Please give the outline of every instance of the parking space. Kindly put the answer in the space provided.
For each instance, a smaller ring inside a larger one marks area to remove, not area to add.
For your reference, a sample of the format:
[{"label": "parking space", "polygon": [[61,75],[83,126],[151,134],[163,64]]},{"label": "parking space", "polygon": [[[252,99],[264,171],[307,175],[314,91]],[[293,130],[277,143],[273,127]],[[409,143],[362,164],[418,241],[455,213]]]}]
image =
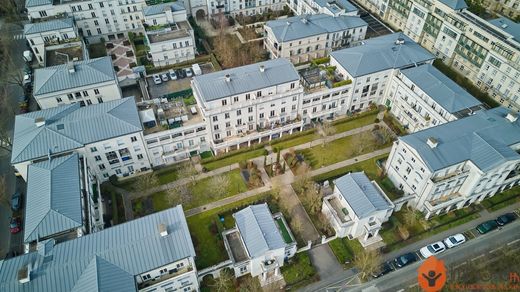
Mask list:
[{"label": "parking space", "polygon": [[[148,88],[149,93],[151,98],[159,98],[163,96],[171,93],[185,90],[190,89],[191,77],[186,77],[182,78],[178,73],[179,69],[174,71],[178,72],[177,73],[177,80],[171,80],[168,76],[168,81],[163,81],[159,84],[155,84],[153,79],[153,75],[149,75],[147,78]],[[211,63],[207,63],[203,64],[199,64],[203,75],[215,71]],[[168,75],[168,70],[157,74],[161,75],[164,74]]]},{"label": "parking space", "polygon": [[379,20],[373,16],[367,11],[362,7],[356,3],[352,1],[350,2],[359,9],[360,18],[367,22],[368,26],[366,35],[366,39],[375,37],[392,33],[391,29],[390,29]]}]

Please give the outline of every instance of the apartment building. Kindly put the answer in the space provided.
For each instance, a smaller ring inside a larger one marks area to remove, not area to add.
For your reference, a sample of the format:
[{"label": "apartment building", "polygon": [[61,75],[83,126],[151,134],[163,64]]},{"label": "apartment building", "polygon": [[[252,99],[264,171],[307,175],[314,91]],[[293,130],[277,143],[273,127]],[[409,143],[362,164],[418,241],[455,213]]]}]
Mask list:
[{"label": "apartment building", "polygon": [[251,205],[233,214],[235,221],[235,227],[223,232],[223,236],[226,249],[233,264],[233,268],[236,278],[247,274],[259,278],[261,286],[283,279],[280,269],[286,260],[294,256],[296,252],[296,242],[286,222],[281,213],[271,214],[268,205],[264,203],[265,204]]},{"label": "apartment building", "polygon": [[72,17],[66,17],[66,18],[54,19],[48,21],[35,23],[29,23],[24,26],[24,34],[39,65],[43,67],[46,63],[46,52],[58,49],[78,46],[82,48],[83,44],[80,38]]},{"label": "apartment building", "polygon": [[466,3],[462,0],[442,0],[438,1],[420,0],[407,0],[385,1],[362,0],[358,2],[374,13],[378,13],[385,22],[395,28],[402,28],[403,32],[461,74],[504,106],[517,110],[520,109],[520,67],[518,66],[520,58],[520,25],[504,17],[491,20],[485,20],[468,11]]},{"label": "apartment building", "polygon": [[206,123],[210,140],[210,146],[215,153],[225,152],[247,146],[277,138],[301,130],[303,123],[298,114],[301,107],[303,88],[299,82],[300,76],[292,64],[287,59],[281,58],[198,76],[192,78],[192,87],[194,96]]},{"label": "apartment building", "polygon": [[79,154],[75,153],[28,165],[28,178],[23,240],[26,253],[36,248],[36,243],[50,239],[64,241],[79,237],[86,233],[96,232],[104,228],[103,214],[104,212],[99,191],[99,186],[96,180],[88,172],[84,159],[79,158]]},{"label": "apartment building", "polygon": [[278,20],[268,21],[264,26],[266,36],[264,40],[264,45],[269,52],[271,59],[280,58],[286,58],[295,64],[326,56],[333,50],[344,47],[348,47],[364,39],[367,28],[367,23],[357,16],[349,16],[345,15],[333,16],[326,14],[314,14],[308,15],[296,16]]},{"label": "apartment building", "polygon": [[141,124],[133,97],[131,97],[85,107],[81,107],[78,103],[23,114],[15,116],[15,125],[12,152],[11,163],[27,182],[27,168],[31,164],[71,153],[77,153],[85,160],[90,172],[101,182],[107,180],[112,174],[120,177],[132,175],[136,172],[149,169],[150,165],[144,142]]},{"label": "apartment building", "polygon": [[332,1],[328,0],[288,0],[287,4],[297,15],[312,14],[322,14],[322,13],[334,16],[344,15],[355,16],[358,14],[358,9],[353,4],[346,0],[336,0]]},{"label": "apartment building", "polygon": [[88,106],[122,98],[122,94],[114,68],[110,56],[80,61],[71,61],[67,64],[42,68],[34,70],[34,86],[33,95],[38,104],[41,109],[46,109],[68,104],[78,103],[82,106]]},{"label": "apartment building", "polygon": [[58,0],[26,0],[25,5],[28,15],[30,21],[45,21],[57,17],[70,16],[74,18],[80,35],[85,37],[90,41],[99,41],[101,37],[107,40],[124,37],[130,31],[142,30],[143,9],[146,5],[145,0],[102,0],[80,1]]},{"label": "apartment building", "polygon": [[518,115],[503,107],[499,107],[485,111],[479,111],[467,117],[421,131],[399,138],[394,144],[385,166],[388,176],[396,186],[414,197],[409,204],[425,214],[426,218],[444,213],[454,209],[459,209],[492,196],[499,192],[518,184],[520,180],[520,123],[518,119]]},{"label": "apartment building", "polygon": [[191,60],[195,58],[195,42],[193,30],[187,20],[186,10],[182,2],[174,2],[149,6],[144,8],[144,14],[145,20],[144,24],[148,46],[150,47],[150,52],[154,66],[165,66]]},{"label": "apartment building", "polygon": [[0,266],[0,290],[7,291],[198,291],[197,271],[194,260],[195,252],[182,207],[180,205],[169,209],[71,240],[63,242],[49,240],[38,243],[37,250],[4,260]]},{"label": "apartment building", "polygon": [[335,180],[333,193],[324,197],[322,204],[322,212],[327,218],[336,232],[336,236],[340,238],[358,239],[362,246],[366,247],[383,240],[378,234],[384,222],[388,221],[394,209],[394,205],[375,181],[370,181],[368,177],[362,171],[345,175]]},{"label": "apartment building", "polygon": [[520,0],[483,0],[483,6],[487,9],[491,11],[495,12],[510,18],[511,19],[517,19],[520,15]]},{"label": "apartment building", "polygon": [[366,109],[371,103],[381,104],[386,93],[392,77],[397,74],[399,70],[433,62],[434,56],[415,42],[401,33],[396,33],[365,40],[361,45],[332,52],[331,55],[330,65],[336,67],[336,74],[342,78],[352,80],[352,95],[349,111],[354,112]]},{"label": "apartment building", "polygon": [[206,0],[207,8],[207,14],[211,16],[212,15],[222,13],[226,14],[230,14],[234,16],[241,15],[249,16],[250,15],[261,14],[270,10],[275,11],[282,10],[285,5],[285,1],[281,0],[214,0]]},{"label": "apartment building", "polygon": [[383,102],[386,106],[390,108],[390,112],[396,117],[403,126],[411,132],[414,132],[445,123],[468,116],[479,110],[484,109],[484,106],[479,101],[449,78],[430,64],[425,64],[419,66],[401,70],[395,75],[391,76],[389,91]]}]

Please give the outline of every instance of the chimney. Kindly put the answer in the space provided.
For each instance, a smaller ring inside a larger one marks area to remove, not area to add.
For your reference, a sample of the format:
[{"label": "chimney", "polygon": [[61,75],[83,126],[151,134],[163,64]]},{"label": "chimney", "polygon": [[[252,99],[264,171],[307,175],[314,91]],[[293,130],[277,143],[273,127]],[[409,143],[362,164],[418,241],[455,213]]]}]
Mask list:
[{"label": "chimney", "polygon": [[518,114],[512,113],[514,112],[509,112],[506,117],[506,119],[512,123],[516,122],[518,118]]},{"label": "chimney", "polygon": [[158,227],[161,237],[167,236],[168,235],[167,226],[164,224],[162,223],[158,225]]},{"label": "chimney", "polygon": [[18,272],[18,277],[17,277],[20,284],[28,283],[30,281],[30,277],[31,269],[29,264],[28,264],[19,269]]},{"label": "chimney", "polygon": [[36,127],[40,127],[46,124],[45,119],[43,117],[39,117],[35,119],[35,123]]},{"label": "chimney", "polygon": [[225,77],[227,82],[230,82],[231,81],[230,76],[230,74],[226,74]]},{"label": "chimney", "polygon": [[261,65],[259,66],[260,72],[264,72],[265,70],[265,66],[263,65]]},{"label": "chimney", "polygon": [[427,140],[427,145],[431,148],[433,149],[437,147],[438,143],[438,140],[437,139],[433,137],[429,137]]},{"label": "chimney", "polygon": [[67,64],[69,74],[70,73],[74,73],[75,71],[75,67],[73,62],[71,62]]}]

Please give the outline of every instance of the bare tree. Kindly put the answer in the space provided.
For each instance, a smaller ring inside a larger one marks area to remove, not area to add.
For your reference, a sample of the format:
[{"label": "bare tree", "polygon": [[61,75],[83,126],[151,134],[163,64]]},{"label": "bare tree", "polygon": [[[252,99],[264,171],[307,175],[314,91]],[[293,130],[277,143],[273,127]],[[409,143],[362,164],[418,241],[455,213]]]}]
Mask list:
[{"label": "bare tree", "polygon": [[198,172],[195,167],[191,162],[192,161],[187,161],[189,162],[182,163],[178,171],[180,177],[184,178],[188,178],[191,184],[194,184],[196,180],[196,176],[198,173]]},{"label": "bare tree", "polygon": [[403,223],[408,227],[412,227],[416,225],[419,221],[419,217],[417,213],[413,210],[409,208],[405,208],[407,209],[403,210],[403,216],[404,222],[401,223]]},{"label": "bare tree", "polygon": [[9,195],[7,192],[7,186],[6,179],[4,175],[1,175],[0,178],[0,204],[6,206],[10,205],[9,204],[9,199],[10,201]]},{"label": "bare tree", "polygon": [[303,192],[306,187],[311,180],[310,173],[310,169],[306,164],[302,163],[296,170],[296,175],[295,180],[293,185],[294,187],[295,192],[299,194]]},{"label": "bare tree", "polygon": [[192,199],[192,194],[187,184],[183,184],[175,186],[171,189],[168,190],[166,194],[167,198],[168,201],[170,205],[184,204],[188,204]]},{"label": "bare tree", "polygon": [[353,144],[351,148],[353,152],[354,155],[359,155],[367,151],[372,143],[373,139],[373,135],[370,131],[366,131],[357,135],[357,139],[354,139]]},{"label": "bare tree", "polygon": [[257,278],[253,278],[253,277],[249,275],[241,277],[239,292],[258,292],[262,291],[262,288]]},{"label": "bare tree", "polygon": [[141,175],[136,178],[136,180],[135,184],[136,190],[141,191],[148,190],[155,187],[159,185],[159,180],[157,176],[154,172],[149,173]]},{"label": "bare tree", "polygon": [[361,279],[366,280],[368,276],[378,271],[382,261],[381,254],[376,250],[364,250],[360,253],[357,253],[354,259],[354,264],[360,271]]},{"label": "bare tree", "polygon": [[219,277],[214,279],[214,283],[211,286],[215,292],[225,292],[229,291],[232,287],[233,286],[234,278],[232,274],[232,272],[227,269],[224,269],[220,271],[220,275]]},{"label": "bare tree", "polygon": [[220,198],[222,197],[229,191],[230,181],[228,177],[224,175],[216,175],[211,178],[209,182],[209,186],[208,191],[212,194],[214,198]]},{"label": "bare tree", "polygon": [[330,122],[326,121],[324,122],[322,122],[316,129],[317,133],[319,134],[322,139],[322,146],[323,148],[327,142],[328,144],[328,137],[335,134],[336,133],[336,129]]},{"label": "bare tree", "polygon": [[290,222],[290,226],[292,231],[300,235],[303,230],[303,224],[301,218],[298,216],[293,216]]},{"label": "bare tree", "polygon": [[321,209],[322,203],[322,199],[323,195],[320,188],[318,188],[316,184],[312,181],[310,181],[306,186],[304,191],[302,192],[301,196],[302,202],[313,215],[315,215],[319,213]]}]

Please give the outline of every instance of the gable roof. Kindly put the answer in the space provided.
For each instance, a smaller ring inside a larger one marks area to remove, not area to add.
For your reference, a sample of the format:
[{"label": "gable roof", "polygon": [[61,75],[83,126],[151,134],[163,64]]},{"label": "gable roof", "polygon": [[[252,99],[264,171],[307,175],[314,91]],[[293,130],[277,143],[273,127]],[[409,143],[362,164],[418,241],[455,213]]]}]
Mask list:
[{"label": "gable roof", "polygon": [[[142,129],[134,99],[133,97],[82,107],[76,103],[15,116],[15,123],[11,163],[17,163],[34,159],[83,147],[84,145],[141,131]],[[45,124],[38,127],[35,122],[40,118],[44,120]]]},{"label": "gable roof", "polygon": [[68,28],[73,28],[74,26],[72,18],[63,18],[61,19],[55,19],[42,22],[25,24],[24,29],[24,34],[27,35],[38,33],[63,29]]},{"label": "gable roof", "polygon": [[361,17],[341,15],[336,17],[326,14],[317,14],[313,15],[306,15],[290,17],[289,18],[270,21],[266,22],[266,26],[271,28],[275,37],[278,42],[285,42],[327,33],[332,33],[358,27],[367,26],[367,24]]},{"label": "gable roof", "polygon": [[53,4],[53,0],[26,0],[25,3],[25,7],[32,7],[46,5],[51,5]]},{"label": "gable roof", "polygon": [[494,19],[487,21],[499,29],[508,33],[512,35],[514,39],[518,42],[520,42],[520,24],[516,23],[509,19],[504,17],[499,17],[501,18]]},{"label": "gable roof", "polygon": [[[420,64],[435,59],[434,55],[429,52],[418,44],[402,33],[395,33],[370,39],[363,41],[361,45],[332,52],[330,55],[353,77],[357,77],[394,68],[403,68],[417,64]],[[395,44],[399,39],[403,40],[404,44]]]},{"label": "gable roof", "polygon": [[167,9],[172,11],[173,12],[178,11],[185,10],[184,4],[181,2],[173,2],[169,3],[163,3],[144,7],[143,13],[146,17],[147,16],[162,14]]},{"label": "gable roof", "polygon": [[469,8],[464,0],[438,0],[442,3],[446,5],[454,10],[460,10],[462,9]]},{"label": "gable roof", "polygon": [[41,95],[64,90],[73,89],[88,85],[101,83],[111,81],[117,82],[116,75],[110,57],[107,56],[99,58],[73,62],[75,70],[73,73],[69,72],[69,65],[65,64],[37,69],[34,72],[34,95],[37,100],[39,95]]},{"label": "gable roof", "polygon": [[250,256],[253,258],[261,256],[267,251],[282,248],[286,246],[282,236],[275,223],[271,213],[266,203],[262,204],[256,205],[251,205],[233,214],[236,224]]},{"label": "gable roof", "polygon": [[[135,276],[180,260],[190,257],[194,257],[195,253],[182,207],[178,206],[71,240],[56,244],[53,248],[44,254],[37,252],[32,252],[4,260],[0,267],[0,291],[75,291],[129,291],[136,291],[135,286],[130,290],[131,284],[135,283],[133,278],[130,283],[128,274]],[[18,270],[29,263],[32,267],[31,281],[21,285],[17,279]],[[162,237],[158,229],[159,224],[165,224],[168,234]],[[115,279],[107,279],[110,274]],[[90,290],[97,287],[99,290]],[[104,271],[107,275],[101,275]]]},{"label": "gable roof", "polygon": [[[505,118],[510,111],[502,107],[483,111],[478,111],[474,115],[424,130],[399,138],[402,141],[414,148],[431,171],[435,171],[469,160],[473,162],[481,171],[487,171],[507,161],[520,159],[520,155],[510,147],[520,142],[520,121],[511,122]],[[426,142],[431,136],[438,141],[438,145],[432,149]]]},{"label": "gable roof", "polygon": [[82,226],[81,191],[78,154],[73,154],[29,165],[28,170],[27,196],[25,217],[24,242],[30,242],[64,231]]},{"label": "gable roof", "polygon": [[[257,63],[225,70],[197,76],[193,77],[193,84],[200,93],[200,98],[204,101],[211,101],[230,96],[278,85],[299,80],[299,75],[291,62],[284,58],[271,60]],[[264,66],[264,72],[260,72],[260,66]],[[228,73],[230,77],[230,81],[225,80]]]},{"label": "gable roof", "polygon": [[369,179],[364,172],[357,172],[355,173],[350,173],[339,178],[334,181],[334,184],[346,201],[350,206],[358,218],[364,218],[370,216],[373,212],[392,208],[392,204],[388,200],[380,191]]},{"label": "gable roof", "polygon": [[443,108],[450,113],[454,113],[471,108],[482,104],[479,101],[448,77],[438,70],[431,64],[425,64],[423,65],[402,70],[400,71],[402,73]]}]

